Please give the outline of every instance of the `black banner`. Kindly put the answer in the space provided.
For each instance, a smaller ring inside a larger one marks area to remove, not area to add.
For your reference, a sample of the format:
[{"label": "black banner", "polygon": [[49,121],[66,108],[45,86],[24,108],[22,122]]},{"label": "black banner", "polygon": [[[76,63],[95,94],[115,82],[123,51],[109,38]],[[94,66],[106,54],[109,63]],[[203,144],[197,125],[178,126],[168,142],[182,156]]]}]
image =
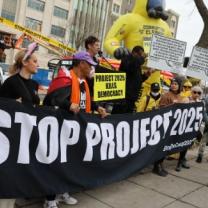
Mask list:
[{"label": "black banner", "polygon": [[65,111],[44,107],[36,108],[28,107],[14,101],[9,101],[4,99],[0,99],[0,198],[37,197],[55,193],[74,192],[111,183],[125,178],[134,172],[139,170],[168,154],[180,151],[190,146],[193,142],[196,136],[203,117],[203,103],[183,104],[175,104],[173,106],[150,112],[132,114],[114,115],[102,119],[97,115],[84,114],[72,115]]}]

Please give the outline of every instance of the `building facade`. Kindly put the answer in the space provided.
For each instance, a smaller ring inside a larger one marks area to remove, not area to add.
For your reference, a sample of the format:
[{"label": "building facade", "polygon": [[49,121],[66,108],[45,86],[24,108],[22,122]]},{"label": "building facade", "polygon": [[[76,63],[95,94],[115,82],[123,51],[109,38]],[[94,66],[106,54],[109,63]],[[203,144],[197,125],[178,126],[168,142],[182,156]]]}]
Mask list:
[{"label": "building facade", "polygon": [[126,14],[131,12],[135,4],[135,0],[123,0],[122,5],[121,12],[122,14]]},{"label": "building facade", "polygon": [[73,8],[72,13],[73,13],[69,23],[69,41],[70,45],[77,49],[82,49],[84,46],[84,39],[90,35],[93,35],[97,37],[102,42],[104,36],[108,11],[110,3],[110,1],[108,0],[74,0],[73,3]]},{"label": "building facade", "polygon": [[173,38],[176,38],[177,34],[178,25],[179,19],[179,14],[172,10],[168,10],[166,11],[169,17],[167,21],[168,26],[169,25],[171,32]]}]

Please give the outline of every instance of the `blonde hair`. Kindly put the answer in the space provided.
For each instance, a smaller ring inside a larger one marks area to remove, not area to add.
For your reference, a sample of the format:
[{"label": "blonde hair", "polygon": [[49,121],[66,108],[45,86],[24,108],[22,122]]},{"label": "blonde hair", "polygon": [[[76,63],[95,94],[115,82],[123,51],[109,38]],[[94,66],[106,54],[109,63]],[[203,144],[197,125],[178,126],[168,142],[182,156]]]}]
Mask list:
[{"label": "blonde hair", "polygon": [[10,66],[9,70],[9,74],[12,75],[13,75],[19,72],[23,66],[23,59],[26,53],[26,49],[24,49],[20,51],[15,55],[15,60],[14,64]]},{"label": "blonde hair", "polygon": [[196,86],[192,87],[192,93],[194,91],[198,91],[196,92],[201,91],[199,92],[203,93],[203,91],[201,87],[199,86]]}]

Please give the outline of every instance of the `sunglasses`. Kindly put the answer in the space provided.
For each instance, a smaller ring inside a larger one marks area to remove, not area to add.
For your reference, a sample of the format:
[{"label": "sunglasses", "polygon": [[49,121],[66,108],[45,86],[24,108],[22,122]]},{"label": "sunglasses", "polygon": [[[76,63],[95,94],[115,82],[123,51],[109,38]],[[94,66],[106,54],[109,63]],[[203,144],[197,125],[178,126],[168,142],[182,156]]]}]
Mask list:
[{"label": "sunglasses", "polygon": [[201,95],[201,92],[200,91],[196,92],[198,91],[193,91],[194,95],[195,94]]},{"label": "sunglasses", "polygon": [[187,89],[191,89],[191,87],[187,86],[182,86]]}]

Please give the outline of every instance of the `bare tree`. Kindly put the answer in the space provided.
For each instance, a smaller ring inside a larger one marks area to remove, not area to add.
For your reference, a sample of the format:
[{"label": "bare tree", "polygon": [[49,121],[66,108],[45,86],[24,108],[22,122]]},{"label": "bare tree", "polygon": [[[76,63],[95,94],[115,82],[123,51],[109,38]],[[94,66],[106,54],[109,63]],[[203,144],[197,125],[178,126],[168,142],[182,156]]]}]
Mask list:
[{"label": "bare tree", "polygon": [[196,45],[200,47],[207,48],[208,48],[208,10],[203,0],[194,0],[194,1],[199,12],[201,16],[204,23],[204,26],[203,31],[199,40],[197,44]]}]

